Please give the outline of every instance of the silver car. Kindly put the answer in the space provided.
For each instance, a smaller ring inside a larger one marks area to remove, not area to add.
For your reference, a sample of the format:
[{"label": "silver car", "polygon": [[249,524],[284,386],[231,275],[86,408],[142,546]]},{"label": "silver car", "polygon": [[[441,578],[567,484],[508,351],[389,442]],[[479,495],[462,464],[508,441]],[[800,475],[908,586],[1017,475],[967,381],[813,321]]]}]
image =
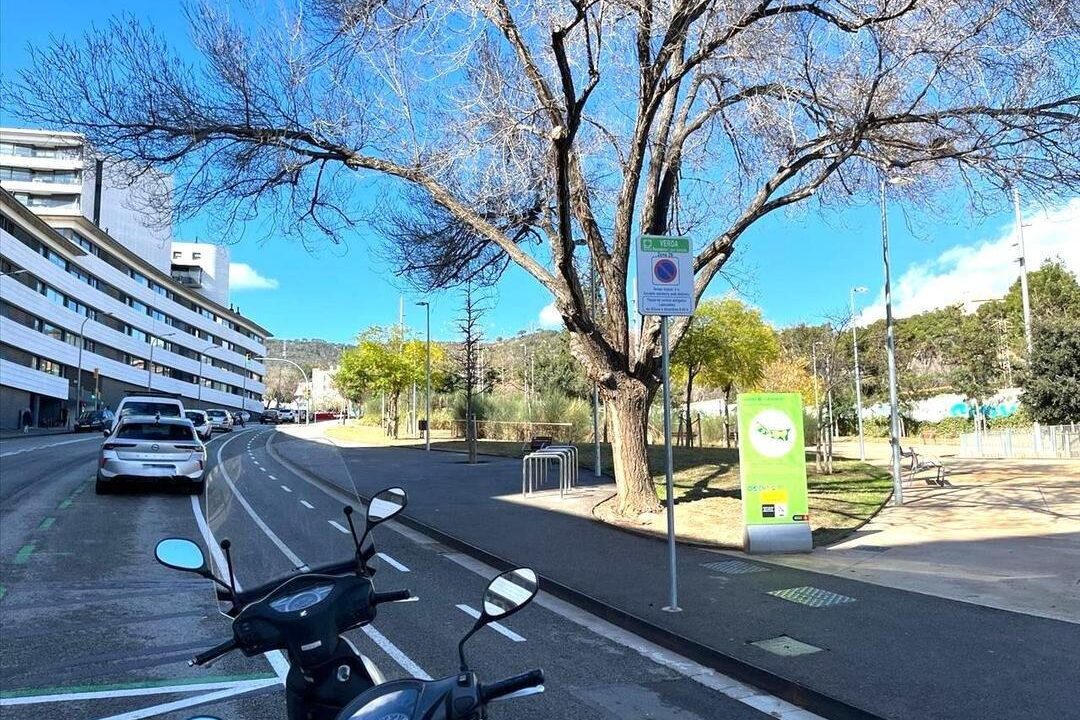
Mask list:
[{"label": "silver car", "polygon": [[217,408],[213,408],[205,411],[210,421],[211,425],[213,431],[220,431],[231,432],[233,429],[233,422],[232,415],[226,410]]},{"label": "silver car", "polygon": [[206,450],[198,438],[191,420],[179,418],[130,415],[119,420],[114,431],[106,439],[101,448],[95,488],[97,494],[106,494],[122,483],[138,481],[186,485],[192,493],[202,492],[204,485],[204,473],[206,461]]},{"label": "silver car", "polygon": [[185,410],[184,416],[191,421],[195,428],[197,434],[201,440],[206,441],[211,438],[212,430],[212,426],[209,418],[205,412],[201,410]]}]

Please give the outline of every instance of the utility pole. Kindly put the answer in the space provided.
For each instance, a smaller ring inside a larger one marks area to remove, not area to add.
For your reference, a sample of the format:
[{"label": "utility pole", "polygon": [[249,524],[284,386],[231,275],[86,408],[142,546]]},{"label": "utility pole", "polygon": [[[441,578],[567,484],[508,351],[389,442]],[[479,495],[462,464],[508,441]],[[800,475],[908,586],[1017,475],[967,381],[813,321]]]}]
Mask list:
[{"label": "utility pole", "polygon": [[430,320],[430,305],[428,301],[417,302],[417,305],[424,306],[426,313],[426,342],[425,375],[426,386],[425,393],[425,450],[430,452],[431,426],[431,345]]},{"label": "utility pole", "polygon": [[1013,201],[1016,225],[1019,271],[1020,276],[1025,340],[1029,365],[1032,358],[1033,348],[1030,301],[1026,263],[1026,255],[1023,231],[1023,218],[1020,204],[1019,191],[1014,186],[1013,191]]},{"label": "utility pole", "polygon": [[858,349],[855,297],[856,293],[867,293],[867,287],[858,286],[851,289],[850,294],[852,321],[851,319],[854,363],[856,402],[856,414],[859,442],[860,461],[865,461],[865,447],[861,400],[861,382]]},{"label": "utility pole", "polygon": [[891,278],[886,197],[886,181],[883,177],[880,182],[880,206],[882,237],[882,247],[884,270],[884,288],[886,311],[886,349],[889,380],[891,461],[894,489],[894,504],[898,506],[903,505],[903,497],[900,452],[900,433],[896,363],[895,352],[895,335],[891,294]]}]

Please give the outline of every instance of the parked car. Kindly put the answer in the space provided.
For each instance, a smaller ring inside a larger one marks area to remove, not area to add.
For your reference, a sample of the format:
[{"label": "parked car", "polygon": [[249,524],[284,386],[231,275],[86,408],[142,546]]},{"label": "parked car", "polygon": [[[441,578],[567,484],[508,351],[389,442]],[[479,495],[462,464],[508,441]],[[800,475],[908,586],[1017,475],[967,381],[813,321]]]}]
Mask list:
[{"label": "parked car", "polygon": [[172,417],[177,418],[184,418],[184,407],[179,398],[167,395],[158,395],[150,393],[137,393],[126,396],[120,403],[110,427],[105,430],[106,435],[116,427],[118,421],[127,415]]},{"label": "parked car", "polygon": [[114,418],[114,414],[111,410],[105,409],[100,410],[92,410],[84,411],[76,420],[73,427],[75,432],[92,431],[104,431],[111,426]]},{"label": "parked car", "polygon": [[218,408],[212,408],[205,411],[208,417],[213,431],[231,432],[233,429],[233,422],[232,415],[226,410]]},{"label": "parked car", "polygon": [[184,414],[187,419],[191,421],[199,438],[204,441],[209,440],[212,434],[212,426],[210,420],[205,411],[199,410],[186,410]]},{"label": "parked car", "polygon": [[158,484],[175,484],[186,485],[192,493],[202,492],[204,485],[204,474],[207,451],[196,435],[192,422],[185,418],[128,414],[118,420],[114,430],[106,439],[100,451],[95,490],[96,494],[106,494],[121,484],[142,481]]},{"label": "parked car", "polygon": [[283,409],[278,409],[277,413],[278,417],[278,422],[285,423],[291,423],[296,421],[296,413],[291,409],[285,408]]},{"label": "parked car", "polygon": [[280,422],[280,418],[277,410],[271,409],[266,409],[260,418],[260,423],[265,424],[276,424]]}]

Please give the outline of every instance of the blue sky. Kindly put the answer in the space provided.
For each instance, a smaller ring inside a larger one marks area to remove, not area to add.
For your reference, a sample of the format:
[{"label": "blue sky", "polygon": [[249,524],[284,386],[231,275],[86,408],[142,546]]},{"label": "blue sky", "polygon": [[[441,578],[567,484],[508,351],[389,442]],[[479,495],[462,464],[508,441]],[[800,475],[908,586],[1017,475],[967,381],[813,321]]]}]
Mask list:
[{"label": "blue sky", "polygon": [[[866,205],[826,217],[812,210],[772,217],[754,227],[740,240],[732,266],[735,287],[724,277],[713,283],[709,295],[737,292],[778,326],[817,321],[846,307],[849,287],[864,284],[870,291],[860,299],[866,320],[881,315],[882,270],[878,206],[868,197]],[[279,337],[318,337],[345,342],[364,326],[396,322],[402,287],[396,282],[394,270],[377,257],[378,238],[359,230],[344,246],[325,247],[312,254],[294,242],[265,239],[257,226],[230,249],[233,262],[247,267],[237,268],[232,302]],[[1000,213],[978,221],[957,210],[955,218],[940,220],[906,216],[902,204],[891,205],[892,260],[898,313],[902,315],[961,300],[1000,296],[1016,274],[1012,248],[1012,211],[1004,196]],[[126,11],[147,19],[182,48],[188,39],[180,3],[112,0],[58,2],[4,3],[0,7],[0,70],[5,78],[26,63],[26,45],[46,43],[50,34],[81,34],[89,24]],[[551,297],[526,273],[512,267],[494,293],[485,324],[490,339],[541,325],[541,312]],[[1062,257],[1075,271],[1080,270],[1080,200],[1060,208],[1030,210],[1026,235],[1030,266],[1036,266],[1045,257]],[[452,338],[459,302],[454,292],[432,298],[432,332],[436,338]],[[209,241],[204,218],[195,218],[176,229],[177,239]],[[413,305],[420,298],[405,292],[407,324],[422,332],[424,310]],[[18,119],[3,113],[0,124],[19,125]]]}]

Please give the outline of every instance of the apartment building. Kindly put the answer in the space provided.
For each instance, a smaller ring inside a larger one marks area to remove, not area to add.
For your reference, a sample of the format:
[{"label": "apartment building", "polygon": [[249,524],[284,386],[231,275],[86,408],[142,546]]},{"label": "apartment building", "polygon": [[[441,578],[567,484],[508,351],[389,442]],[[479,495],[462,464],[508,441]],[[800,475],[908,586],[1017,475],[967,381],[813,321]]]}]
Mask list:
[{"label": "apartment building", "polygon": [[[107,164],[88,156],[80,135],[0,129],[0,298],[0,428],[18,427],[27,409],[35,426],[69,425],[80,410],[116,406],[126,392],[149,389],[180,395],[186,406],[262,410],[266,330],[228,307],[227,255],[211,289],[174,279],[171,233],[162,234],[123,202],[127,188],[100,183],[96,177],[108,178]],[[114,236],[106,227],[117,227],[125,237]]]}]

